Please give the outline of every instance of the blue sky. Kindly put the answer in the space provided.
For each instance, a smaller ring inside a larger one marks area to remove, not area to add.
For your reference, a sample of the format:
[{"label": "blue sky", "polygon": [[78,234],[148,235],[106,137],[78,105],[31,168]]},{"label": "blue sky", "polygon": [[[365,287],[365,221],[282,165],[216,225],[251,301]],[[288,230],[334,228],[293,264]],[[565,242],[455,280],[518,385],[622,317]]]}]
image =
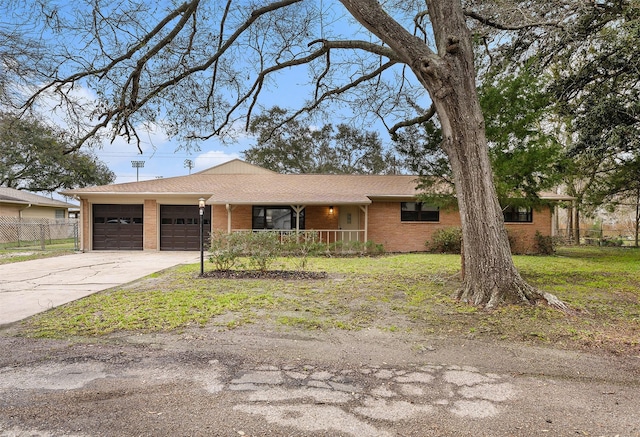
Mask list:
[{"label": "blue sky", "polygon": [[[218,136],[199,143],[200,150],[188,152],[179,149],[179,143],[169,138],[159,129],[147,129],[139,126],[139,131],[143,153],[139,154],[137,146],[134,142],[128,144],[122,137],[117,137],[113,143],[105,141],[101,149],[95,149],[96,154],[116,175],[116,183],[132,182],[136,180],[136,169],[132,167],[131,161],[145,161],[144,167],[139,169],[139,180],[146,180],[162,177],[180,176],[189,174],[189,169],[185,167],[185,160],[189,159],[193,161],[192,173],[238,158],[242,159],[242,152],[256,143],[255,139],[244,130],[244,123],[234,128],[235,134],[231,141],[227,136],[223,142]],[[297,109],[304,104],[304,98],[309,96],[300,90],[300,85],[308,81],[307,70],[303,67],[283,72],[279,75],[277,86],[265,89],[261,92],[259,103],[262,107],[269,108],[275,105]]]},{"label": "blue sky", "polygon": [[[236,135],[233,140],[225,139],[224,143],[217,136],[199,144],[199,150],[184,151],[179,148],[179,143],[168,138],[159,128],[136,126],[141,142],[142,155],[139,151],[136,143],[128,143],[122,138],[117,136],[113,142],[107,140],[93,150],[99,159],[107,165],[116,175],[116,183],[134,182],[136,178],[136,169],[132,167],[131,161],[144,161],[144,166],[138,170],[139,180],[148,180],[161,177],[165,178],[189,174],[189,170],[185,165],[185,159],[193,161],[192,173],[238,158],[242,158],[242,152],[250,148],[256,141],[243,131],[244,125],[236,129]],[[281,72],[270,87],[262,90],[254,115],[259,113],[261,108],[269,108],[276,105],[289,109],[299,109],[304,103],[304,99],[313,97],[306,85],[309,80],[307,66],[302,66],[285,72]],[[330,29],[338,34],[369,38],[368,33],[358,29],[343,7],[332,0],[320,1],[319,5],[326,15],[326,32]],[[87,107],[93,106],[90,101],[95,98],[94,92],[79,85],[73,90],[87,100]],[[384,142],[388,144],[388,139],[384,127],[377,125],[368,125],[366,129],[379,131]],[[334,120],[326,120],[335,124],[346,121],[340,111],[333,111]],[[73,3],[63,3],[62,12],[72,7]],[[53,114],[53,123],[62,125],[61,120]],[[51,109],[45,104],[44,113],[52,114]]]},{"label": "blue sky", "polygon": [[169,139],[159,130],[151,131],[143,131],[147,136],[141,135],[143,154],[139,154],[136,144],[127,144],[125,140],[119,137],[112,143],[106,142],[101,149],[95,149],[96,154],[116,175],[116,183],[131,182],[136,181],[136,169],[132,167],[131,161],[144,161],[144,167],[139,169],[139,180],[146,180],[161,177],[179,176],[189,174],[189,170],[185,165],[185,160],[189,159],[193,161],[194,166],[191,170],[192,173],[211,167],[236,158],[241,158],[241,152],[251,146],[253,140],[245,136],[239,137],[235,143],[229,144],[223,144],[217,137],[200,144],[200,151],[188,153],[183,150],[177,150],[178,146],[175,142]]}]

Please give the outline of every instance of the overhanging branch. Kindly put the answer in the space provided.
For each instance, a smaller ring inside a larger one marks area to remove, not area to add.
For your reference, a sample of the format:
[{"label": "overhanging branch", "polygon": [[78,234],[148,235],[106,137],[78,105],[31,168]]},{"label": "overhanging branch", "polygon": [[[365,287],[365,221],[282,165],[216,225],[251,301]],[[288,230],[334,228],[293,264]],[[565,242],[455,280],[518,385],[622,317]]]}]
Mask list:
[{"label": "overhanging branch", "polygon": [[389,129],[389,132],[392,137],[396,136],[398,130],[404,127],[407,127],[426,122],[430,120],[436,113],[435,105],[434,107],[433,103],[428,110],[423,114],[417,117],[397,123]]},{"label": "overhanging branch", "polygon": [[463,11],[466,16],[475,20],[486,26],[501,30],[521,30],[539,27],[556,27],[554,28],[564,29],[564,27],[559,21],[549,21],[547,22],[543,21],[527,23],[516,25],[511,25],[503,24],[481,15],[473,11],[467,10]]}]

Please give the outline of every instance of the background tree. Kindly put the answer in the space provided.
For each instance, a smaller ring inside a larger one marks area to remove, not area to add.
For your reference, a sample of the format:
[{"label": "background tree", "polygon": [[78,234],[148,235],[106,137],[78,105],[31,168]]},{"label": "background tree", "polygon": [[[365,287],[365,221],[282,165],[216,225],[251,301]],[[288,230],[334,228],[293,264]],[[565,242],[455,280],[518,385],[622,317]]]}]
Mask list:
[{"label": "background tree", "polygon": [[[501,2],[500,7],[486,3],[467,15],[475,19],[474,31],[484,47],[485,71],[498,71],[505,75],[520,74],[523,64],[536,75],[549,77],[544,89],[551,94],[554,115],[548,121],[556,127],[556,137],[571,158],[565,171],[564,183],[568,193],[576,198],[576,209],[570,217],[570,227],[575,241],[580,242],[580,213],[591,214],[602,200],[603,184],[614,180],[610,177],[625,160],[625,155],[639,150],[640,107],[638,103],[640,75],[640,1],[613,1],[591,2],[533,2],[511,1]],[[522,15],[522,8],[527,8],[528,14]]]},{"label": "background tree", "polygon": [[[323,9],[323,2],[284,0],[258,3],[229,0],[224,3],[202,0],[190,0],[175,6],[129,1],[118,3],[96,0],[72,3],[66,11],[55,10],[57,5],[43,2],[34,8],[46,17],[61,17],[52,27],[48,20],[41,20],[57,67],[49,71],[49,80],[25,102],[33,107],[43,95],[56,94],[63,106],[75,109],[68,92],[71,87],[83,85],[96,90],[98,96],[92,126],[80,138],[76,147],[106,128],[135,142],[140,122],[155,122],[169,133],[197,141],[223,132],[244,116],[247,123],[274,78],[286,69],[307,66],[313,93],[287,121],[293,120],[302,113],[320,110],[331,104],[353,104],[354,115],[374,115],[389,125],[409,125],[427,121],[436,113],[442,134],[441,148],[450,164],[462,221],[466,274],[460,299],[474,304],[493,307],[503,302],[531,302],[543,299],[560,306],[557,300],[534,289],[521,278],[513,263],[491,170],[482,112],[477,99],[473,41],[460,0],[440,0],[385,2],[383,7],[377,0],[342,0]],[[352,17],[361,27],[345,30]],[[34,27],[34,20],[24,24]],[[425,112],[419,107],[433,107]]]},{"label": "background tree", "polygon": [[[544,90],[543,80],[524,69],[517,74],[506,76],[485,76],[483,84],[479,87],[479,98],[485,120],[487,138],[497,194],[502,206],[535,206],[541,204],[538,193],[556,187],[562,180],[568,165],[566,153],[551,129],[543,127],[553,114],[552,96]],[[449,163],[440,146],[442,138],[438,124],[433,119],[418,126],[412,126],[394,135],[397,150],[413,173],[422,175],[421,185],[425,190],[425,200],[441,205],[455,203],[454,190]]]},{"label": "background tree", "polygon": [[362,132],[351,126],[340,123],[335,130],[330,123],[315,129],[310,120],[298,118],[285,124],[282,122],[287,116],[286,110],[275,107],[252,119],[250,132],[257,136],[257,143],[244,152],[244,158],[249,162],[282,173],[355,174],[379,174],[395,172],[390,152],[385,151],[378,133],[370,131]]},{"label": "background tree", "polygon": [[616,165],[615,170],[608,172],[599,187],[592,194],[592,203],[599,205],[603,204],[613,211],[626,207],[631,209],[634,213],[634,243],[637,248],[639,244],[640,218],[640,154],[634,156],[627,155],[625,160]]},{"label": "background tree", "polygon": [[70,144],[64,140],[65,133],[57,131],[35,119],[19,119],[9,114],[0,113],[0,186],[37,192],[52,192],[62,189],[70,189],[87,186],[108,184],[115,180],[115,174],[104,164],[91,154],[75,150],[69,151]]}]

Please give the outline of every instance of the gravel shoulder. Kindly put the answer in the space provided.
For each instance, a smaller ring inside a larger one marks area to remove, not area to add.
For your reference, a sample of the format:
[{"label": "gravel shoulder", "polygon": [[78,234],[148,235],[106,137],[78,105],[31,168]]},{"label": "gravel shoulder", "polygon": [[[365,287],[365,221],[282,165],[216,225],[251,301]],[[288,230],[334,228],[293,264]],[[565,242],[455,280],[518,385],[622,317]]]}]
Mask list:
[{"label": "gravel shoulder", "polygon": [[258,322],[227,331],[214,327],[188,329],[180,333],[116,334],[91,340],[41,340],[18,337],[17,327],[0,330],[0,436],[132,436],[136,435],[243,436],[573,436],[640,436],[640,418],[636,413],[640,398],[640,356],[622,357],[444,336],[429,337],[408,333],[366,329],[358,331],[305,331]]}]

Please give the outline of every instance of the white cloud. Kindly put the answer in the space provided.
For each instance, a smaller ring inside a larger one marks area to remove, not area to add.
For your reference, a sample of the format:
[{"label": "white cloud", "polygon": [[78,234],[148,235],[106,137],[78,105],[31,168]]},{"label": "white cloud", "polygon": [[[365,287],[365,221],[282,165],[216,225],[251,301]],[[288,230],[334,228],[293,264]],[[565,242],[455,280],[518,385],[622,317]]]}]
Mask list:
[{"label": "white cloud", "polygon": [[195,165],[193,171],[199,171],[236,159],[240,158],[240,155],[236,153],[229,153],[224,151],[216,150],[214,151],[209,151],[199,155],[193,160]]}]

